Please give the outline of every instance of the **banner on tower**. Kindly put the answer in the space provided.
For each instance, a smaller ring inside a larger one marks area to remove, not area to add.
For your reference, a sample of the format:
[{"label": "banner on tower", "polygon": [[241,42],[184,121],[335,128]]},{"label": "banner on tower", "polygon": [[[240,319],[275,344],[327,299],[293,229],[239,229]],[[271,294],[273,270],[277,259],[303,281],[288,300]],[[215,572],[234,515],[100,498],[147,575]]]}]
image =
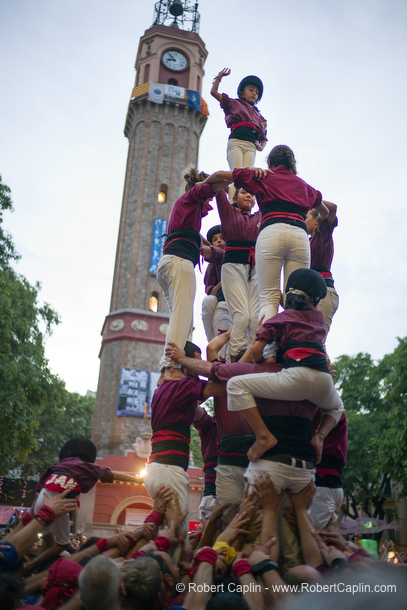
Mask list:
[{"label": "banner on tower", "polygon": [[184,100],[185,94],[185,88],[173,85],[165,85],[165,96],[167,97]]},{"label": "banner on tower", "polygon": [[149,89],[148,100],[158,104],[162,104],[164,101],[165,89],[165,85],[151,81],[150,80],[150,85]]},{"label": "banner on tower", "polygon": [[201,107],[201,100],[200,95],[198,91],[188,90],[189,89],[186,90],[188,97],[188,106],[195,109],[200,111]]},{"label": "banner on tower", "polygon": [[157,266],[160,259],[162,255],[165,238],[164,236],[167,230],[167,220],[159,218],[154,218],[153,229],[153,233],[151,249],[150,264],[149,270],[150,274],[156,275],[157,271]]},{"label": "banner on tower", "polygon": [[148,371],[126,368],[122,368],[119,389],[119,394],[117,408],[117,415],[121,416],[125,415],[145,418],[146,410],[148,385],[149,375]]}]

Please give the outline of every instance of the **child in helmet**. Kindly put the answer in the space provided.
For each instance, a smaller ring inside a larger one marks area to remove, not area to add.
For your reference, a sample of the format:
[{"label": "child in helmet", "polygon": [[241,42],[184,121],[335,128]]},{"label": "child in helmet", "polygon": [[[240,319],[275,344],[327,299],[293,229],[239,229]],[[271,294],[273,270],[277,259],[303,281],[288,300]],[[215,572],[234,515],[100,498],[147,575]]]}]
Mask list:
[{"label": "child in helmet", "polygon": [[342,401],[334,386],[333,380],[328,368],[326,356],[322,344],[325,334],[324,315],[315,308],[318,303],[326,294],[326,284],[321,275],[315,271],[303,268],[295,271],[289,276],[286,288],[286,309],[265,322],[256,336],[256,340],[252,348],[253,359],[257,362],[263,360],[263,348],[274,340],[283,352],[284,365],[280,372],[243,375],[230,379],[227,385],[228,409],[232,411],[240,411],[251,427],[256,437],[256,441],[248,452],[249,460],[255,462],[268,450],[277,445],[277,440],[266,426],[257,409],[254,397],[282,400],[308,400],[319,406],[322,411],[330,415],[338,422],[344,410]]},{"label": "child in helmet", "polygon": [[[52,465],[41,477],[37,485],[38,496],[35,505],[35,512],[39,511],[45,501],[44,497],[45,493],[50,497],[69,489],[68,498],[76,498],[82,493],[87,493],[96,485],[99,480],[103,483],[112,483],[115,479],[139,484],[143,482],[142,478],[122,472],[111,471],[110,468],[95,464],[97,452],[94,442],[84,437],[80,436],[71,439],[64,444],[59,453],[60,462]],[[69,542],[70,527],[68,514],[63,514],[54,521],[50,526],[45,528],[43,532],[43,549],[41,554],[49,548],[53,548],[55,539],[55,554],[59,554]]]},{"label": "child in helmet", "polygon": [[261,151],[265,148],[267,140],[267,121],[260,113],[255,104],[260,100],[263,94],[263,83],[257,76],[249,75],[242,80],[238,87],[238,99],[229,98],[225,93],[219,94],[218,90],[221,79],[229,75],[231,70],[225,67],[214,80],[211,91],[211,95],[218,100],[225,114],[226,125],[231,129],[227,149],[227,159],[230,169],[252,167],[255,159],[256,150]]}]

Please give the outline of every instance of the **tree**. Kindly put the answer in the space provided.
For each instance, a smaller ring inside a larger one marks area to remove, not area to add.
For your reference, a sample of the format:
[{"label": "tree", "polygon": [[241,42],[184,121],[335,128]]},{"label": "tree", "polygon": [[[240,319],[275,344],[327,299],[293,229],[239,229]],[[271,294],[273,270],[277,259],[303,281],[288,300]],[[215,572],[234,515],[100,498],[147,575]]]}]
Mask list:
[{"label": "tree", "polygon": [[[35,457],[39,458],[39,450],[45,452],[45,446],[54,447],[54,439],[60,439],[62,433],[66,441],[66,433],[75,427],[78,435],[90,430],[89,423],[90,403],[68,393],[63,382],[49,370],[44,347],[45,336],[50,334],[54,325],[59,323],[59,315],[47,304],[38,303],[39,283],[32,286],[25,277],[17,273],[12,266],[20,258],[16,251],[11,237],[3,228],[3,212],[13,210],[9,187],[3,184],[0,176],[0,384],[0,423],[2,438],[0,453],[0,475],[16,470],[38,474],[35,469],[40,462]],[[83,420],[80,426],[67,425],[72,413],[79,414],[87,413],[85,425]],[[58,452],[53,449],[52,463]],[[57,426],[60,421],[62,425],[60,433]],[[43,435],[47,428],[50,433]]]},{"label": "tree", "polygon": [[344,403],[347,417],[349,441],[347,462],[343,477],[344,489],[347,507],[345,512],[350,516],[358,517],[358,506],[362,506],[364,513],[368,516],[382,519],[384,515],[383,503],[390,494],[390,481],[398,483],[402,493],[407,494],[407,424],[405,418],[407,403],[407,380],[406,376],[407,338],[399,341],[399,345],[393,353],[385,356],[380,362],[374,363],[370,355],[361,353],[353,357],[344,355],[335,360],[335,368],[337,373],[336,384]]}]

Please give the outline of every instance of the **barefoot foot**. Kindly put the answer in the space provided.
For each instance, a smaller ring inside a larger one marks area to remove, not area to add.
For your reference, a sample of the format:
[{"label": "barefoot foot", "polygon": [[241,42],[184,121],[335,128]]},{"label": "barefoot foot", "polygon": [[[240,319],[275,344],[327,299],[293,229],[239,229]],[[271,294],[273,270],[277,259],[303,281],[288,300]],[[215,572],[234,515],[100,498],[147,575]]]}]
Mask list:
[{"label": "barefoot foot", "polygon": [[250,461],[254,462],[258,461],[265,452],[275,446],[278,442],[276,438],[270,433],[269,435],[256,439],[255,443],[251,446],[247,454]]}]

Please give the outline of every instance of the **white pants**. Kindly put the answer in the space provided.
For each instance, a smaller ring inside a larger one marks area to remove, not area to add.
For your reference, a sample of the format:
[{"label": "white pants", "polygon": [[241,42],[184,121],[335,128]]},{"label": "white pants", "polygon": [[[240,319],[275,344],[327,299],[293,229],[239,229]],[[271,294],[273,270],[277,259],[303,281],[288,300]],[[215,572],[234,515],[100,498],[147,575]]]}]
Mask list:
[{"label": "white pants", "polygon": [[201,521],[207,521],[210,517],[216,505],[216,496],[203,496],[200,503],[199,507],[200,517]]},{"label": "white pants", "polygon": [[[196,283],[193,263],[188,260],[174,255],[163,255],[158,263],[157,272],[157,281],[163,292],[169,308],[170,314],[170,318],[166,336],[166,346],[169,341],[173,342],[183,350],[192,328],[194,297],[195,299]],[[180,368],[180,365],[165,356],[165,349],[164,356],[160,363],[160,370],[165,367],[169,367]]]},{"label": "white pants", "polygon": [[233,263],[226,263],[222,265],[221,276],[221,280],[224,296],[233,322],[233,326],[229,343],[228,351],[231,356],[237,356],[242,350],[246,349],[247,343],[247,333],[249,345],[254,337],[257,329],[259,316],[259,305],[256,269],[254,267],[251,272],[251,280],[248,282],[249,269],[249,265]]},{"label": "white pants", "polygon": [[[208,343],[216,336],[228,330],[232,327],[232,319],[225,301],[218,302],[217,297],[212,295],[207,295],[202,302],[202,311],[201,315],[204,328]],[[219,353],[220,357],[225,357],[226,351],[226,345]]]},{"label": "white pants", "polygon": [[261,230],[256,243],[256,262],[260,307],[259,317],[264,316],[266,321],[277,314],[280,301],[280,279],[282,267],[284,270],[284,281],[283,294],[289,275],[294,271],[300,268],[310,268],[310,249],[308,235],[303,229],[283,223],[277,223],[268,226]]},{"label": "white pants", "polygon": [[254,143],[248,141],[236,139],[228,139],[227,148],[227,160],[231,171],[236,168],[253,167],[256,154],[256,148]]},{"label": "white pants", "polygon": [[[59,545],[63,546],[68,544],[70,540],[69,533],[70,535],[70,519],[69,514],[63,514],[56,518],[54,522],[43,530],[42,535],[45,535],[52,531],[55,537],[55,542]],[[51,491],[43,488],[40,492],[35,503],[34,511],[35,515],[45,503],[46,505],[46,500],[44,497],[45,493],[51,498],[61,492]]]},{"label": "white pants", "polygon": [[339,296],[334,287],[328,287],[326,297],[320,301],[317,308],[324,314],[326,335],[327,336],[331,326],[332,319],[338,308],[339,302]]},{"label": "white pants", "polygon": [[255,462],[250,462],[245,474],[248,483],[254,485],[256,477],[260,475],[269,475],[278,494],[285,489],[291,490],[294,493],[298,493],[307,486],[310,481],[314,479],[315,469],[310,470],[299,468],[285,464],[262,459]]},{"label": "white pants", "polygon": [[332,377],[329,373],[319,371],[306,367],[293,367],[274,373],[263,373],[242,375],[231,378],[227,383],[228,411],[240,411],[256,407],[255,397],[285,401],[297,401],[308,400],[316,405],[333,417],[338,422],[344,410],[343,403],[334,385]]},{"label": "white pants", "polygon": [[[181,513],[188,509],[189,511],[189,489],[190,481],[187,472],[181,467],[173,465],[169,465],[153,462],[146,465],[146,474],[144,477],[144,484],[153,499],[155,500],[158,490],[162,486],[169,486],[178,493]],[[189,527],[188,514],[181,524],[180,531],[188,531]]]},{"label": "white pants", "polygon": [[230,465],[220,465],[218,464],[215,469],[216,471],[216,487],[217,501],[220,506],[228,503],[236,504],[241,502],[243,496],[246,483],[245,478],[245,468],[243,467]]},{"label": "white pants", "polygon": [[310,509],[310,513],[313,520],[314,527],[318,529],[325,529],[332,518],[334,523],[339,520],[338,514],[337,513],[341,508],[343,500],[343,488],[337,488],[317,487]]}]

